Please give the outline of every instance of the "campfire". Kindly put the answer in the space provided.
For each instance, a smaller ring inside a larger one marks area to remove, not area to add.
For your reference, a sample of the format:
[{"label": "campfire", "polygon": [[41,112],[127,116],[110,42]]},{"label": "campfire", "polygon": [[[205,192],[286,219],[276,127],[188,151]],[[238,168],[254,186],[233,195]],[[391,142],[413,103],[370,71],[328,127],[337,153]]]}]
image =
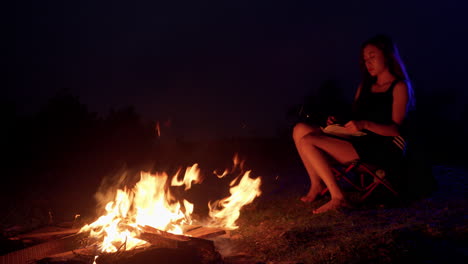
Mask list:
[{"label": "campfire", "polygon": [[[173,193],[172,189],[177,188],[187,191],[195,184],[199,184],[203,182],[198,164],[187,167],[184,171],[180,170],[171,177],[165,172],[153,173],[141,171],[139,181],[133,186],[125,186],[100,197],[101,203],[105,204],[104,213],[93,222],[82,226],[77,233],[71,236],[73,241],[75,251],[79,248],[86,248],[88,256],[92,252],[94,263],[114,263],[117,255],[122,256],[122,252],[140,252],[157,248],[186,248],[187,244],[203,247],[206,252],[206,245],[212,252],[216,252],[212,242],[205,239],[207,238],[224,234],[229,230],[237,229],[236,221],[240,215],[241,208],[250,203],[261,194],[260,188],[261,178],[250,178],[250,171],[245,172],[241,169],[243,164],[236,155],[233,160],[235,164],[231,170],[225,170],[223,174],[213,173],[220,179],[237,171],[242,171],[229,184],[230,196],[198,206],[208,206],[209,214],[205,219],[192,219],[192,215],[195,205]],[[23,263],[7,261],[8,255],[18,254],[18,250],[0,258],[7,263]],[[52,254],[44,256],[35,256],[35,260]],[[80,247],[76,246],[78,240],[80,240]],[[85,246],[82,239],[86,239]]]}]

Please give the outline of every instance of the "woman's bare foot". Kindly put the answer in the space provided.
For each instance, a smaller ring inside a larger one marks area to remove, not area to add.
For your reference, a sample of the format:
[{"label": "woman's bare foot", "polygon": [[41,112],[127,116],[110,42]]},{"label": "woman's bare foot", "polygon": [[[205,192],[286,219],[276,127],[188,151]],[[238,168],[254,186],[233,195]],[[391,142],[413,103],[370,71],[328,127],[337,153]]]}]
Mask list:
[{"label": "woman's bare foot", "polygon": [[300,200],[305,203],[309,203],[315,201],[318,196],[319,196],[320,192],[316,192],[318,193],[309,193],[305,196],[301,197]]},{"label": "woman's bare foot", "polygon": [[318,185],[318,186],[309,190],[308,194],[300,198],[300,200],[306,203],[309,203],[315,201],[321,194],[321,193],[325,188],[326,187],[322,185]]},{"label": "woman's bare foot", "polygon": [[323,205],[317,209],[313,210],[313,213],[316,214],[322,213],[326,212],[330,210],[334,210],[342,208],[350,207],[349,203],[344,199],[332,199],[327,203]]}]

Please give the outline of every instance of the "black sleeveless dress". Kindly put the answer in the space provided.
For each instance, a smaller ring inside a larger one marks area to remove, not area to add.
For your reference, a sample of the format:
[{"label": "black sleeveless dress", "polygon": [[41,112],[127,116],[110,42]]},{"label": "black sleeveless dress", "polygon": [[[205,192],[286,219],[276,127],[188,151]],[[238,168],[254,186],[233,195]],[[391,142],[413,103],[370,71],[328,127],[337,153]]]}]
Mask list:
[{"label": "black sleeveless dress", "polygon": [[[354,137],[351,141],[361,160],[383,167],[385,169],[390,169],[398,166],[401,162],[404,156],[406,148],[405,134],[398,136],[383,136],[367,130],[363,130],[367,134],[359,137]],[[393,96],[393,92],[395,85],[401,80],[395,80],[385,92],[372,92],[370,86],[364,87],[361,91],[360,95],[355,104],[353,110],[353,120],[367,120],[381,124],[393,124],[392,116]]]}]

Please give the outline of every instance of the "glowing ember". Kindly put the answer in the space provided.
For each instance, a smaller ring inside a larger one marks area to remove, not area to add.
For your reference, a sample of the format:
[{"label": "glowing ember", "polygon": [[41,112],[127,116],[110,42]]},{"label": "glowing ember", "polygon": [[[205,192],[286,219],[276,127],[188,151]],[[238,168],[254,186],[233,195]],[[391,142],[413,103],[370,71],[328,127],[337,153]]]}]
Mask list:
[{"label": "glowing ember", "polygon": [[160,137],[161,137],[161,131],[159,121],[157,121],[155,128],[157,136]]},{"label": "glowing ember", "polygon": [[[142,171],[140,181],[131,189],[124,188],[117,190],[113,201],[107,203],[105,207],[106,213],[100,217],[94,222],[81,228],[80,232],[90,232],[90,236],[98,241],[100,252],[115,252],[119,250],[129,250],[139,246],[148,245],[146,241],[137,238],[142,231],[140,226],[149,226],[161,230],[177,234],[183,234],[183,226],[192,224],[191,214],[194,208],[193,204],[184,199],[181,205],[170,191],[167,173],[150,174]],[[251,203],[260,193],[260,178],[253,179],[249,178],[250,170],[242,178],[238,177],[231,182],[230,196],[208,205],[210,209],[210,225],[230,229],[236,229],[235,221],[239,218],[241,208],[245,205]],[[186,169],[183,179],[179,179],[180,170],[170,181],[171,186],[185,186],[185,190],[191,189],[191,183],[201,183],[200,171],[197,164]],[[240,164],[236,155],[233,169]]]}]

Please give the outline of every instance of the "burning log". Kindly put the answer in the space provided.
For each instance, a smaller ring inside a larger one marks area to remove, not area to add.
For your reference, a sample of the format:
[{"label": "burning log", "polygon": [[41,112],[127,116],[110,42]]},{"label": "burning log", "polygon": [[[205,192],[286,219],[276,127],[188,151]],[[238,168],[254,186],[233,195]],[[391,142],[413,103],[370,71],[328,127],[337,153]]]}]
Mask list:
[{"label": "burning log", "polygon": [[68,229],[66,230],[50,232],[32,233],[18,235],[14,237],[8,238],[11,240],[16,240],[35,239],[47,239],[52,237],[70,235],[75,234],[81,229]]},{"label": "burning log", "polygon": [[157,247],[170,248],[178,248],[181,242],[185,242],[190,240],[190,238],[185,236],[172,234],[149,226],[141,226],[139,227],[145,231],[136,237],[143,240],[144,240]]},{"label": "burning log", "polygon": [[157,248],[151,247],[144,250],[135,249],[137,250],[121,252],[120,254],[114,253],[103,254],[96,259],[96,264],[150,264],[154,263],[163,264],[184,264],[188,263],[199,264],[219,264],[223,263],[221,256],[217,251],[202,251],[194,247],[174,248]]},{"label": "burning log", "polygon": [[97,248],[93,247],[88,247],[86,248],[82,248],[57,254],[46,257],[35,262],[37,264],[89,264],[93,262],[95,258]]},{"label": "burning log", "polygon": [[[150,226],[138,226],[142,231],[137,238],[147,241],[150,245],[126,251],[124,244],[120,246],[119,251],[112,253],[102,253],[97,257],[96,262],[98,264],[119,263],[117,264],[136,263],[154,263],[157,259],[157,263],[222,263],[221,256],[216,250],[213,241],[194,236],[214,236],[225,233],[224,230],[199,226],[191,227],[188,233],[192,233],[193,237],[174,234],[157,229]],[[10,253],[4,256],[0,257],[0,263],[10,264],[23,263],[31,263],[36,260],[36,264],[47,264],[70,263],[77,264],[91,263],[97,254],[95,246],[82,248],[89,240],[89,233],[80,233],[71,236],[46,242],[32,247]],[[55,237],[64,233],[73,232],[71,230],[60,232],[39,233],[24,235],[24,237],[28,237],[32,235],[39,237]]]},{"label": "burning log", "polygon": [[[46,227],[32,233],[20,234],[13,237],[9,237],[6,245],[18,245],[15,247],[11,247],[11,249],[3,251],[5,255],[9,257],[15,255],[22,254],[28,256],[29,254],[27,248],[34,247],[30,250],[35,250],[36,253],[41,252],[48,244],[48,248],[53,247],[53,243],[46,244],[41,246],[38,246],[43,243],[49,242],[53,240],[57,240],[64,237],[75,234],[80,230],[78,229],[72,229],[58,230],[55,228]],[[0,257],[0,264],[4,258]],[[56,231],[46,231],[51,229]],[[58,248],[60,248],[60,242],[58,244]],[[13,253],[15,251],[19,251],[21,252]]]},{"label": "burning log", "polygon": [[146,241],[152,244],[153,246],[160,247],[159,245],[168,245],[161,247],[170,248],[175,248],[192,247],[203,248],[211,251],[215,249],[213,241],[200,238],[174,234],[159,230],[149,226],[145,226],[141,228],[146,232],[141,233],[138,238]]},{"label": "burning log", "polygon": [[230,232],[225,230],[225,229],[213,227],[207,227],[200,225],[188,225],[183,228],[185,234],[192,237],[203,238],[208,239],[220,236],[227,234]]},{"label": "burning log", "polygon": [[169,233],[149,226],[138,226],[144,231],[136,237],[151,243],[150,247],[136,249],[128,251],[121,251],[113,253],[105,253],[100,255],[96,260],[96,264],[108,264],[112,263],[121,264],[134,263],[138,264],[155,263],[198,263],[211,264],[222,263],[221,255],[216,250],[213,241],[200,238],[186,236]]},{"label": "burning log", "polygon": [[212,227],[203,227],[201,226],[199,227],[186,232],[187,235],[198,238],[203,238],[207,239],[217,237],[223,235],[227,233],[226,230],[218,228]]},{"label": "burning log", "polygon": [[[186,228],[186,235],[178,235],[163,231],[150,226],[138,226],[141,232],[138,238],[148,242],[152,245],[124,253],[124,245],[117,253],[107,253],[100,256],[101,262],[96,263],[119,263],[115,258],[121,258],[133,261],[133,256],[138,254],[149,255],[170,255],[178,253],[181,254],[190,254],[195,258],[205,258],[216,260],[219,254],[216,250],[213,241],[205,239],[225,234],[226,230],[210,227],[199,226],[191,226]],[[32,233],[19,235],[9,239],[15,239],[19,240],[32,239],[48,241],[37,245],[10,253],[0,257],[0,263],[10,264],[17,263],[30,263],[35,260],[39,263],[89,263],[97,253],[95,248],[83,248],[85,241],[89,241],[89,232],[76,234],[79,229],[69,229],[59,231]],[[148,251],[155,251],[151,253],[141,253]],[[137,258],[145,258],[143,257],[134,257]]]},{"label": "burning log", "polygon": [[[78,234],[85,236],[87,241],[95,240],[100,253],[95,252],[92,257],[95,262],[104,264],[111,263],[182,263],[220,263],[220,255],[216,250],[213,241],[205,239],[227,234],[225,230],[211,227],[193,226],[184,228],[185,224],[192,222],[193,204],[186,200],[181,201],[173,196],[168,186],[185,186],[185,190],[190,189],[191,184],[200,182],[198,165],[187,168],[182,180],[179,176],[179,171],[169,182],[169,176],[165,173],[152,174],[148,172],[141,172],[140,181],[131,189],[125,188],[116,190],[114,201],[106,201],[105,213],[92,223],[84,225],[79,231],[87,234]],[[250,203],[261,194],[259,187],[261,182],[260,178],[252,179],[249,171],[242,175],[237,176],[230,184],[230,190],[231,196],[209,204],[210,223],[230,229],[238,228],[235,223],[243,206]],[[52,246],[57,242],[57,248],[47,253],[35,254],[33,259],[28,255],[28,260],[50,256],[55,253],[64,252],[78,249],[80,246],[73,247],[64,245],[55,240],[50,242]],[[48,242],[38,246],[47,247]],[[50,259],[43,263],[54,263]],[[187,235],[177,235],[173,233],[183,233]],[[25,263],[24,262],[3,262],[6,263]],[[58,252],[58,245],[62,246]]]},{"label": "burning log", "polygon": [[183,235],[179,235],[167,232],[147,225],[143,226],[140,225],[139,228],[145,232],[147,233],[156,234],[161,236],[165,238],[181,241],[185,241],[189,240],[189,237]]},{"label": "burning log", "polygon": [[81,233],[68,236],[63,238],[50,241],[43,243],[30,247],[12,252],[0,257],[0,264],[16,264],[29,263],[36,259],[41,259],[51,255],[72,250],[79,248],[82,245],[83,241],[89,234],[85,233]]},{"label": "burning log", "polygon": [[[226,230],[218,228],[213,227],[209,227],[197,226],[186,230],[185,235],[180,235],[174,234],[157,229],[150,226],[138,226],[146,233],[142,233],[146,235],[149,233],[159,235],[166,239],[171,239],[175,241],[188,241],[194,238],[206,239],[215,237],[220,236],[226,234]],[[144,240],[146,239],[140,238]]]}]

